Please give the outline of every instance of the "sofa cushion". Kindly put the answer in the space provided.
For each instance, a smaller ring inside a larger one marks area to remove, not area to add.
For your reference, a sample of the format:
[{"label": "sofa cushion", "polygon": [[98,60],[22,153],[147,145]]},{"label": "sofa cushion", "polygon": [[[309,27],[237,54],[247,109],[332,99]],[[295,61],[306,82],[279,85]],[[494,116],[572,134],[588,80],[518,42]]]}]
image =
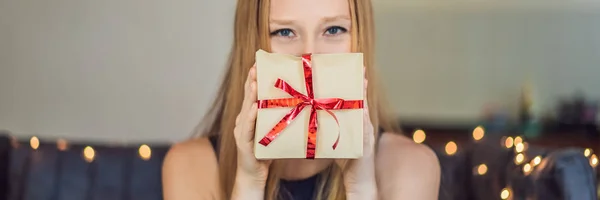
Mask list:
[{"label": "sofa cushion", "polygon": [[597,200],[595,173],[588,160],[583,154],[581,149],[565,149],[551,153],[546,159],[532,175],[533,187],[533,199],[556,200]]}]

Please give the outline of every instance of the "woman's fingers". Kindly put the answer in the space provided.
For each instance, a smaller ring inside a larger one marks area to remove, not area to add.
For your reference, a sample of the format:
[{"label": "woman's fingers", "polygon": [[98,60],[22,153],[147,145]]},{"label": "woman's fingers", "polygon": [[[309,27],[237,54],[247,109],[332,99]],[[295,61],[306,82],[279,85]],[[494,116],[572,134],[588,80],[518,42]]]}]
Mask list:
[{"label": "woman's fingers", "polygon": [[368,111],[368,104],[367,100],[368,94],[367,96],[368,81],[366,71],[367,73],[366,66],[363,66],[363,78],[364,78],[363,82],[363,86],[364,92],[363,90],[364,100],[364,110],[367,111]]},{"label": "woman's fingers", "polygon": [[[242,111],[247,110],[250,105],[255,102],[251,99],[251,95],[256,95],[256,69],[255,65],[249,70],[248,75],[246,81],[244,84],[244,99],[242,105]],[[254,91],[253,89],[254,86]]]},{"label": "woman's fingers", "polygon": [[364,113],[364,126],[365,130],[368,129],[372,129],[372,125],[373,127],[370,117],[370,113],[368,99],[367,91],[368,85],[368,81],[366,78],[364,81],[364,100],[363,107]]},{"label": "woman's fingers", "polygon": [[250,83],[252,80],[252,72],[254,67],[252,67],[249,71],[247,75],[246,81],[244,83],[244,93],[246,96],[249,92],[250,87]]},{"label": "woman's fingers", "polygon": [[363,134],[363,141],[364,155],[371,155],[373,151],[376,131],[374,126],[373,125],[370,117],[370,113],[368,99],[367,91],[368,85],[368,81],[365,77],[364,84],[364,107]]},{"label": "woman's fingers", "polygon": [[252,142],[254,137],[254,133],[257,111],[257,94],[256,71],[256,65],[249,70],[248,76],[246,94],[242,108],[242,112],[241,112],[238,120],[238,124],[241,123],[242,131],[238,136],[239,141],[246,143],[247,142]]},{"label": "woman's fingers", "polygon": [[[252,81],[250,84],[250,87],[249,92],[244,101],[245,106],[241,109],[247,113],[252,107],[256,107],[257,101],[257,86],[256,81]],[[247,115],[243,115],[243,117],[247,117]]]},{"label": "woman's fingers", "polygon": [[364,103],[364,109],[367,114],[368,114],[369,109],[368,106],[368,89],[367,91],[368,85],[368,81],[365,77],[364,82],[364,90],[363,94],[364,96],[364,100],[363,105]]},{"label": "woman's fingers", "polygon": [[254,138],[255,129],[257,114],[257,103],[253,103],[246,114],[246,118],[244,124],[244,130],[241,134],[240,137],[241,141],[246,142],[252,142]]},{"label": "woman's fingers", "polygon": [[237,141],[245,141],[244,137],[247,127],[246,123],[248,120],[248,114],[250,111],[251,107],[256,101],[256,69],[255,65],[249,70],[246,81],[244,84],[244,98],[242,103],[242,107],[239,114],[236,118],[235,123],[234,135]]}]

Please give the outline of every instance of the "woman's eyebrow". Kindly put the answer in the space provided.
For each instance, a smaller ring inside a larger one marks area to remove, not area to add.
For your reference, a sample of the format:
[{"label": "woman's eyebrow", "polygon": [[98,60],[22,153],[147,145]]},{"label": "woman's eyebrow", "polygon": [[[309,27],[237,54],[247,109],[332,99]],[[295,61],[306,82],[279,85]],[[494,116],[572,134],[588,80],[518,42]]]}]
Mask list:
[{"label": "woman's eyebrow", "polygon": [[270,23],[281,25],[287,25],[294,24],[294,21],[293,20],[289,20],[275,19],[270,19],[269,22]]},{"label": "woman's eyebrow", "polygon": [[[351,20],[350,17],[351,16],[343,15],[339,15],[335,16],[330,16],[321,18],[320,22],[326,23],[341,20]],[[271,18],[270,20],[269,18],[269,23],[281,25],[287,25],[294,24],[295,22],[294,20],[278,19]]]},{"label": "woman's eyebrow", "polygon": [[321,21],[326,23],[329,22],[341,20],[351,20],[350,17],[351,16],[343,15],[336,15],[338,16],[334,16],[326,17],[322,18]]}]

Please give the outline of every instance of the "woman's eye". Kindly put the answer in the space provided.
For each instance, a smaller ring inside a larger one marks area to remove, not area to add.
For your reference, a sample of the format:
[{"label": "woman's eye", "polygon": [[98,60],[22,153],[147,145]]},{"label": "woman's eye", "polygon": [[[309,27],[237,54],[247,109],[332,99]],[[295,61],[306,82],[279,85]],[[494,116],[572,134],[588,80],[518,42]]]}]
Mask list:
[{"label": "woman's eye", "polygon": [[327,35],[335,35],[343,33],[346,33],[347,31],[348,30],[342,27],[337,26],[333,26],[333,27],[328,28],[325,33]]},{"label": "woman's eye", "polygon": [[288,37],[293,37],[295,36],[292,30],[290,29],[280,29],[278,30],[277,30],[273,32],[271,32],[271,36],[275,36]]}]

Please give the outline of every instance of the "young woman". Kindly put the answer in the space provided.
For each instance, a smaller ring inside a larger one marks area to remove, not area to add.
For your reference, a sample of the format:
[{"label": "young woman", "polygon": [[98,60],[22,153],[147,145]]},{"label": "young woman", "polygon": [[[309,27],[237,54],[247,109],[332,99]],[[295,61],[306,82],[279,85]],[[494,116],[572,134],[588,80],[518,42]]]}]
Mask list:
[{"label": "young woman", "polygon": [[[164,196],[166,200],[233,199],[259,200],[266,199],[325,199],[329,200],[352,199],[365,200],[378,199],[437,200],[440,177],[440,170],[437,158],[429,148],[415,143],[399,134],[394,126],[395,122],[386,115],[382,95],[377,87],[374,65],[374,29],[372,8],[370,0],[238,0],[235,19],[234,42],[227,71],[211,110],[199,127],[199,137],[173,146],[165,158],[163,169]],[[256,76],[254,56],[258,48],[273,52],[300,55],[304,53],[331,53],[360,52],[364,53],[366,99],[364,128],[364,155],[359,159],[342,160],[338,159],[292,159],[269,161],[256,160],[253,153],[253,130],[257,113],[256,98]]]}]

